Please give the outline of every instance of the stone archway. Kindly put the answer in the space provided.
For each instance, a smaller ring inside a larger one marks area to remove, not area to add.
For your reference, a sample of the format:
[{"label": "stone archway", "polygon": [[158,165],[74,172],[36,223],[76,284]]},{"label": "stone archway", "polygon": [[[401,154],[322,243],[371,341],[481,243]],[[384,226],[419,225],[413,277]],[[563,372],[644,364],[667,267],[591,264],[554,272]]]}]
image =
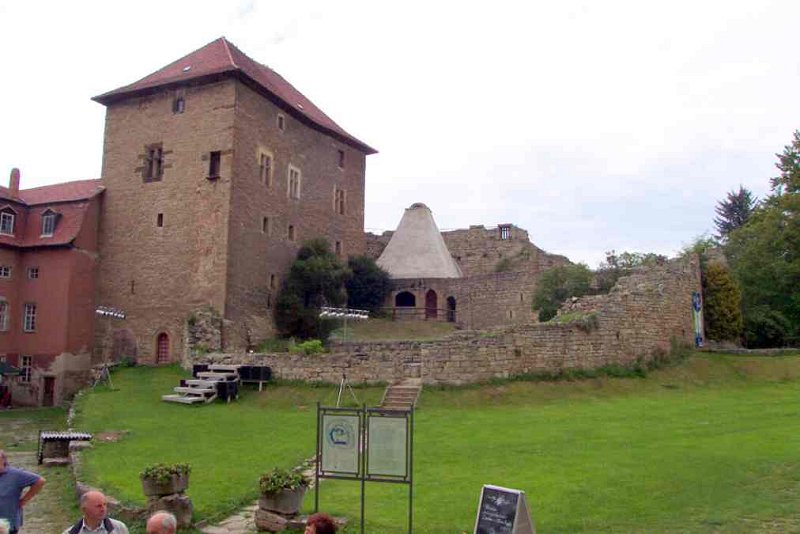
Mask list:
[{"label": "stone archway", "polygon": [[170,362],[170,345],[168,333],[162,332],[157,336],[156,345],[156,364],[165,364]]},{"label": "stone archway", "polygon": [[456,300],[452,295],[446,298],[447,304],[447,322],[456,322]]},{"label": "stone archway", "polygon": [[413,293],[406,291],[397,294],[395,298],[395,307],[416,307],[416,299]]},{"label": "stone archway", "polygon": [[425,319],[436,319],[438,312],[438,297],[436,293],[433,289],[429,289],[426,293],[425,298]]}]

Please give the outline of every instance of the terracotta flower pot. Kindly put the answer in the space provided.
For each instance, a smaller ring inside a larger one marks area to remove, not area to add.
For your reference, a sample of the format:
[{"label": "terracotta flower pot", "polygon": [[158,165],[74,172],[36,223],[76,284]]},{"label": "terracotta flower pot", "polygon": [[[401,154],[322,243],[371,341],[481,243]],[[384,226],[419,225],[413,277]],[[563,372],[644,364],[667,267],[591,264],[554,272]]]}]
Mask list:
[{"label": "terracotta flower pot", "polygon": [[289,490],[285,489],[274,493],[262,493],[259,502],[259,508],[268,511],[284,515],[293,515],[299,513],[307,487],[301,486],[297,488]]},{"label": "terracotta flower pot", "polygon": [[172,475],[168,480],[162,480],[147,478],[141,478],[144,496],[164,496],[178,493],[182,493],[187,489],[189,480],[189,474],[184,475]]}]

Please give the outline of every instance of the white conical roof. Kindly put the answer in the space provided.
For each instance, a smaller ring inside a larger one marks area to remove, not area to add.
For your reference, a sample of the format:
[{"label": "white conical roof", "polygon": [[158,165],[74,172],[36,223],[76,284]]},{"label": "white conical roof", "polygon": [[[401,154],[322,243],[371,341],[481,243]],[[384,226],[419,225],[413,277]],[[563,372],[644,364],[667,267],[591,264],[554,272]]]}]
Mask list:
[{"label": "white conical roof", "polygon": [[417,278],[461,278],[462,272],[452,257],[438,229],[431,211],[425,204],[416,203],[406,209],[397,229],[376,263],[389,273],[391,277],[396,279]]}]

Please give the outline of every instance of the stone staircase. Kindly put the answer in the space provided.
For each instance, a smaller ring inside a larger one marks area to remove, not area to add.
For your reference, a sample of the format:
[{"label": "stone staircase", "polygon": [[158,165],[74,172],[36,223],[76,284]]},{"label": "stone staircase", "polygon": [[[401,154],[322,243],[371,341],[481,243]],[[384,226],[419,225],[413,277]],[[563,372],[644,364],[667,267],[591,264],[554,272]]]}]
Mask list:
[{"label": "stone staircase", "polygon": [[[229,383],[235,383],[232,389],[236,391],[239,381],[238,365],[210,365],[208,371],[198,372],[195,379],[185,380],[181,386],[173,387],[175,394],[162,395],[162,400],[166,402],[172,402],[184,404],[207,404],[212,402],[218,397],[220,384],[230,389]],[[230,403],[230,396],[225,396],[226,400]]]},{"label": "stone staircase", "polygon": [[415,406],[422,389],[422,381],[418,378],[407,378],[390,385],[386,389],[380,407],[384,409],[408,411],[412,410]]}]

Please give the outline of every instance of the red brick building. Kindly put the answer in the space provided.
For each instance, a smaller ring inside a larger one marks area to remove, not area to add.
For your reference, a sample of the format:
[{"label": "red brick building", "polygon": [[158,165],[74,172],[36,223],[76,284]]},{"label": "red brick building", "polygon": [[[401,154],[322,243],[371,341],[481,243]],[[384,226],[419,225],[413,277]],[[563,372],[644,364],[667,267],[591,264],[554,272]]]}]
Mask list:
[{"label": "red brick building", "polygon": [[53,406],[82,387],[91,363],[91,353],[94,335],[95,285],[97,269],[97,242],[100,207],[103,188],[100,180],[87,180],[25,190],[20,190],[20,172],[14,168],[8,189],[0,186],[0,358],[21,369],[22,375],[10,382],[14,404]]},{"label": "red brick building", "polygon": [[93,98],[107,107],[102,175],[105,191],[101,217],[98,303],[123,310],[128,318],[115,326],[98,320],[96,358],[134,356],[143,363],[164,363],[182,359],[188,324],[199,310],[214,309],[223,320],[223,348],[243,348],[274,333],[272,310],[281,282],[302,241],[323,236],[341,257],[365,253],[364,218],[365,158],[376,151],[344,130],[276,72],[251,59],[222,37],[134,83]]}]

